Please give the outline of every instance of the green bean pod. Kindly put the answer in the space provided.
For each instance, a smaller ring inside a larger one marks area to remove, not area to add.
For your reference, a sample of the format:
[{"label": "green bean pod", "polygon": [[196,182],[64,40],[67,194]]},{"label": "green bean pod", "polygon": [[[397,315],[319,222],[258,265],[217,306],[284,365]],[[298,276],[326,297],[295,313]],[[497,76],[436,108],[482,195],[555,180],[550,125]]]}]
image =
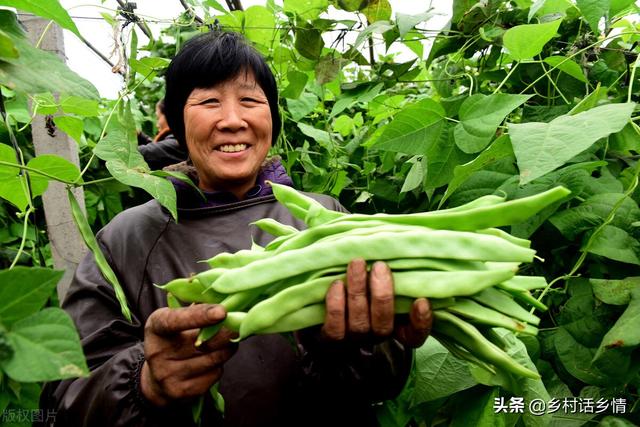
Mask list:
[{"label": "green bean pod", "polygon": [[395,215],[389,214],[375,214],[371,215],[359,214],[353,214],[333,220],[328,224],[336,224],[343,220],[354,221],[360,221],[379,220],[397,224],[417,225],[437,229],[471,231],[516,224],[526,220],[551,204],[563,199],[570,194],[569,190],[560,186],[535,195],[488,206],[484,206],[452,212],[438,211],[422,213]]},{"label": "green bean pod", "polygon": [[501,238],[473,233],[442,230],[416,230],[416,231],[396,233],[382,232],[374,235],[346,237],[337,241],[319,243],[305,248],[284,252],[268,258],[255,261],[248,265],[227,271],[210,284],[213,289],[222,293],[230,293],[261,286],[288,277],[319,269],[346,264],[355,258],[362,258],[366,260],[383,260],[399,258],[447,258],[467,260],[474,260],[532,262],[535,251],[515,245]]},{"label": "green bean pod", "polygon": [[270,185],[277,200],[285,206],[291,213],[295,217],[303,221],[309,225],[313,226],[336,219],[345,215],[345,213],[333,211],[325,208],[317,201],[288,186],[267,181],[266,183]]},{"label": "green bean pod", "polygon": [[283,224],[274,219],[270,218],[264,218],[259,220],[251,223],[256,226],[262,230],[276,237],[286,236],[297,233],[300,231],[294,227],[289,225]]},{"label": "green bean pod", "polygon": [[440,334],[450,337],[467,349],[470,353],[497,367],[522,377],[534,379],[541,379],[539,374],[521,365],[513,359],[505,352],[482,335],[480,331],[472,325],[462,320],[445,310],[434,310],[434,318],[433,329]]},{"label": "green bean pod", "polygon": [[226,252],[222,252],[211,258],[206,261],[209,266],[213,269],[224,268],[224,269],[241,267],[257,260],[269,257],[273,255],[271,252],[242,249],[234,253]]},{"label": "green bean pod", "polygon": [[498,228],[488,228],[480,230],[476,230],[477,233],[484,234],[494,235],[495,236],[500,237],[513,243],[526,248],[530,248],[531,244],[531,241],[527,239],[519,238],[508,233]]},{"label": "green bean pod", "polygon": [[[431,299],[443,299],[473,294],[487,287],[508,279],[514,275],[513,270],[485,270],[483,271],[465,271],[453,272],[431,271],[410,271],[393,273],[394,291],[396,296],[416,298],[425,297]],[[286,288],[269,298],[259,302],[249,310],[240,330],[240,340],[275,323],[280,318],[289,313],[295,312],[306,306],[324,301],[327,292],[334,281],[344,279],[344,274],[323,277]]]},{"label": "green bean pod", "polygon": [[221,294],[212,291],[206,287],[195,277],[189,278],[178,278],[171,281],[164,285],[158,287],[170,293],[181,301],[187,303],[220,303],[226,295]]},{"label": "green bean pod", "polygon": [[502,291],[494,288],[488,288],[471,296],[472,299],[486,306],[511,317],[534,325],[538,325],[540,321],[538,317],[530,313]]},{"label": "green bean pod", "polygon": [[460,315],[475,323],[479,323],[497,327],[503,327],[510,330],[531,335],[537,335],[538,329],[532,326],[514,319],[494,310],[481,305],[471,300],[464,298],[456,299],[456,303],[448,307],[448,311],[455,314]]},{"label": "green bean pod", "polygon": [[128,307],[126,296],[115,273],[107,261],[87,220],[71,189],[68,188],[67,191],[73,217],[79,231],[85,243],[92,253],[94,257],[96,264],[106,281],[112,286],[120,306],[121,311],[123,315],[128,321],[132,321],[131,313]]}]

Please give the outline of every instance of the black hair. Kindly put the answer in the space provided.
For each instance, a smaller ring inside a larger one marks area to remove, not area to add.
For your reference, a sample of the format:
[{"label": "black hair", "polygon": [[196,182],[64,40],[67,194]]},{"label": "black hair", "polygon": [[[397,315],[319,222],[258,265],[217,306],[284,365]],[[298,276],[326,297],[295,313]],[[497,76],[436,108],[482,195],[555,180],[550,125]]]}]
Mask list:
[{"label": "black hair", "polygon": [[168,124],[179,143],[186,147],[183,110],[187,99],[193,90],[197,88],[210,88],[220,83],[231,80],[243,72],[250,72],[267,97],[272,117],[272,144],[276,142],[280,131],[281,121],[278,106],[278,95],[277,86],[274,76],[264,58],[259,52],[250,45],[242,35],[232,32],[210,32],[195,37],[187,42],[172,60],[166,72],[165,114]]}]

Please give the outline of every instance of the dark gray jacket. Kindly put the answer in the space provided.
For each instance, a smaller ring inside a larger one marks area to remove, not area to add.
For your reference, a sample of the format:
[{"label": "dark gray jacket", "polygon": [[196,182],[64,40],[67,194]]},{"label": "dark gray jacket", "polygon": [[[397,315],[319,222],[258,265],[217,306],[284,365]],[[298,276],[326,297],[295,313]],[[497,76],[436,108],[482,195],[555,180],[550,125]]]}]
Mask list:
[{"label": "dark gray jacket", "polygon": [[[166,306],[166,293],[154,286],[207,269],[207,264],[199,262],[224,251],[231,252],[251,247],[251,235],[257,243],[264,246],[273,237],[249,224],[265,216],[303,229],[305,225],[293,217],[270,195],[214,207],[180,209],[178,223],[154,200],[121,213],[98,234],[98,239],[107,258],[123,286],[134,319],[131,324],[124,319],[112,288],[104,279],[89,254],[79,266],[63,305],[77,325],[91,373],[90,377],[47,384],[41,399],[42,408],[57,410],[55,426],[166,426],[191,426],[191,401],[161,410],[150,406],[139,393],[139,375],[144,359],[142,340],[145,321],[154,310]],[[240,343],[237,353],[225,365],[219,388],[226,401],[226,414],[223,422],[208,401],[205,405],[203,425],[261,426],[376,425],[372,403],[394,397],[404,385],[411,365],[411,353],[394,340],[375,345],[318,344],[312,330],[305,330],[306,340],[291,342],[281,335],[254,336]],[[328,208],[342,210],[341,206],[328,196],[312,195]]]}]

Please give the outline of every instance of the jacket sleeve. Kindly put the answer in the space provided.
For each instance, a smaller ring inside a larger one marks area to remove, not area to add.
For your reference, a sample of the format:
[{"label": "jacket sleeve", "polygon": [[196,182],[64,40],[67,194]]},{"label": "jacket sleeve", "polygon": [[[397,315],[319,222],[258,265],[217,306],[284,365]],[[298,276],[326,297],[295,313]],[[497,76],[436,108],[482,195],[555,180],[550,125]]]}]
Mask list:
[{"label": "jacket sleeve", "polygon": [[174,407],[161,410],[150,406],[144,399],[139,391],[140,371],[144,362],[143,339],[144,324],[132,306],[133,321],[129,323],[121,314],[119,304],[111,287],[104,279],[89,252],[80,264],[63,305],[74,321],[79,332],[90,372],[89,377],[67,380],[46,385],[41,396],[41,407],[55,413],[55,418],[48,421],[56,426],[89,426],[96,427],[185,425],[185,420],[191,420],[190,407]]},{"label": "jacket sleeve", "polygon": [[154,170],[159,170],[167,166],[182,162],[186,160],[188,156],[187,152],[178,142],[175,138],[169,137],[156,142],[138,146],[138,149],[151,169]]}]

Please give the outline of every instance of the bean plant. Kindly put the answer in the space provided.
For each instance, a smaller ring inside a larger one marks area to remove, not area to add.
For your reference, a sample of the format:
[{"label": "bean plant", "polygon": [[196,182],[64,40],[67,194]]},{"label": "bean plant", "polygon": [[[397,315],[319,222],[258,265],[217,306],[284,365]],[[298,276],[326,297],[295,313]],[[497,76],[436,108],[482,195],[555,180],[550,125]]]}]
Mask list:
[{"label": "bean plant", "polygon": [[[103,19],[122,31],[125,82],[118,99],[101,99],[92,85],[72,72],[59,60],[28,43],[13,11],[0,10],[0,224],[0,413],[7,408],[36,408],[40,382],[88,374],[73,324],[58,307],[54,289],[62,274],[53,268],[40,196],[51,181],[84,188],[87,213],[76,210],[76,219],[89,248],[101,259],[92,234],[125,208],[153,196],[177,218],[174,190],[163,171],[151,171],[136,150],[136,130],[153,133],[153,106],[162,96],[162,73],[176,49],[193,35],[213,29],[240,31],[267,57],[278,80],[283,129],[271,152],[279,156],[299,189],[333,195],[353,214],[409,214],[455,208],[487,196],[520,199],[563,185],[572,194],[519,223],[504,222],[501,229],[518,238],[529,240],[540,258],[526,265],[519,274],[545,278],[548,285],[532,294],[550,310],[541,313],[537,337],[499,331],[510,357],[524,365],[534,364],[542,379],[487,374],[453,354],[434,338],[415,352],[414,369],[401,395],[377,407],[382,426],[429,425],[523,425],[527,426],[638,425],[640,282],[639,206],[640,134],[636,104],[639,96],[637,7],[633,0],[453,0],[449,23],[438,27],[429,3],[418,3],[412,15],[395,14],[387,0],[286,0],[232,11],[215,0],[187,0],[185,12],[146,45],[139,44],[137,24],[154,25],[154,19],[103,9]],[[556,410],[537,416],[529,411],[496,411],[496,403],[520,397],[525,401],[580,398],[598,400],[625,399],[625,412]],[[80,168],[53,155],[34,155],[29,126],[32,116],[47,115],[50,130],[66,133],[78,143]],[[79,36],[76,25],[57,0],[0,0],[0,4],[43,16]],[[43,337],[64,341],[65,350],[39,341]],[[333,19],[335,8],[348,13],[349,18]]]}]

